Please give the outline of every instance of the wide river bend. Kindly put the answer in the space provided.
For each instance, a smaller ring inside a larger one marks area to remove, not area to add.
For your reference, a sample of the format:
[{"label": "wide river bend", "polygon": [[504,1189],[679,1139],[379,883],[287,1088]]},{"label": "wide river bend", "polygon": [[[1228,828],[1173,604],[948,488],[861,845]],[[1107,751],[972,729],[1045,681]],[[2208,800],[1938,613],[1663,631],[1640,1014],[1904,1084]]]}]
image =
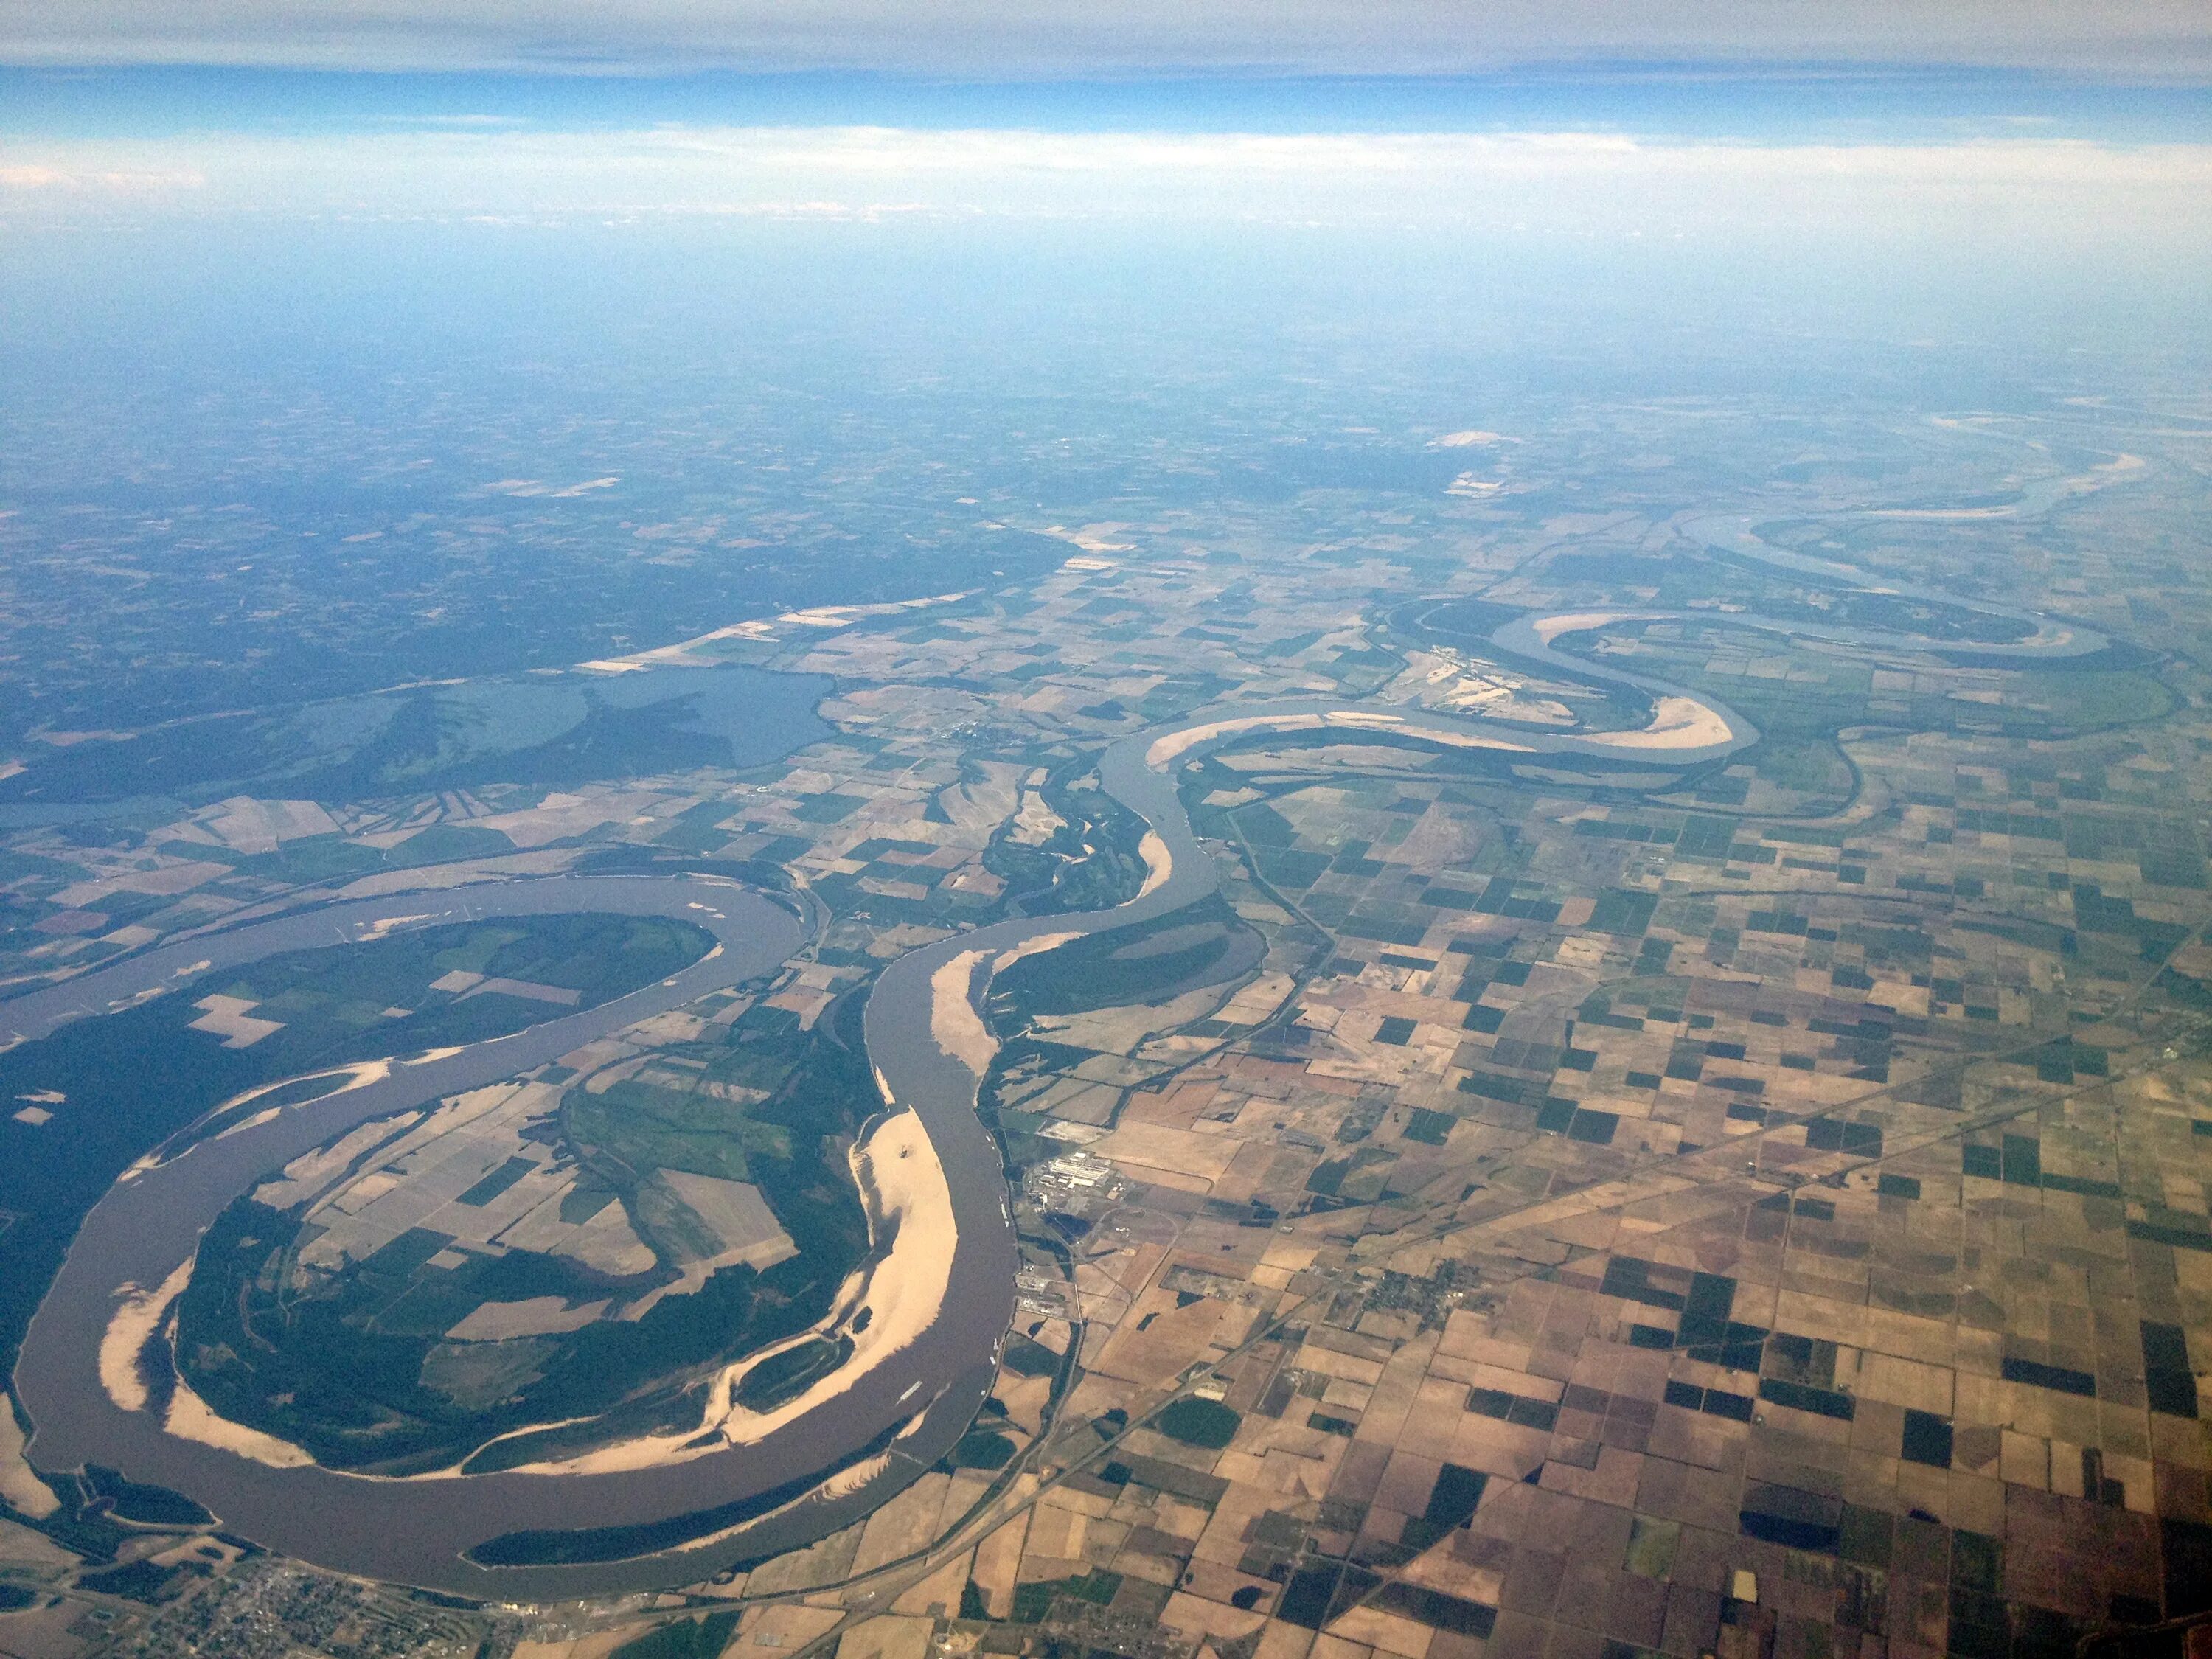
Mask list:
[{"label": "wide river bend", "polygon": [[[719,948],[671,978],[603,1005],[422,1063],[193,1149],[112,1188],[88,1218],[27,1337],[14,1381],[35,1426],[30,1455],[50,1470],[95,1462],[193,1497],[233,1532],[276,1550],[350,1572],[486,1599],[526,1603],[696,1582],[734,1559],[799,1547],[854,1521],[923,1474],[962,1435],[988,1393],[1013,1310],[1018,1255],[998,1146],[975,1115],[978,1074],[933,1035],[933,980],[961,952],[998,954],[1046,936],[1126,928],[1177,909],[1213,891],[1216,872],[1177,798],[1174,773],[1206,750],[1264,731],[1343,731],[1567,768],[1682,770],[1724,758],[1759,740],[1756,727],[1724,703],[1553,648],[1562,634],[1626,620],[1689,618],[1924,653],[1929,640],[1731,613],[1607,608],[1565,617],[1518,617],[1492,630],[1489,643],[1502,657],[1644,694],[1659,702],[1660,718],[1646,732],[1564,732],[1413,708],[1323,701],[1218,708],[1115,742],[1102,757],[1103,787],[1149,823],[1149,879],[1140,896],[1111,911],[1015,920],[944,939],[902,956],[879,975],[865,1012],[866,1045],[893,1103],[917,1113],[937,1150],[951,1194],[956,1232],[947,1295],[933,1325],[831,1399],[759,1443],[647,1470],[556,1475],[515,1472],[433,1480],[392,1480],[263,1463],[168,1434],[151,1414],[121,1410],[100,1385],[96,1359],[103,1331],[125,1289],[159,1285],[191,1255],[201,1231],[228,1202],[270,1171],[356,1124],[515,1075],[648,1016],[770,970],[800,944],[800,924],[758,893],[704,877],[553,877],[334,904],[173,944],[0,1006],[0,1038],[42,1036],[58,1024],[282,951],[346,943],[392,925],[586,911],[674,916],[711,930]],[[517,1529],[635,1528],[790,1488],[904,1424],[887,1468],[853,1491],[799,1503],[691,1547],[560,1565],[487,1567],[465,1552]],[[1772,548],[1753,534],[1751,517],[1730,514],[1684,526],[1712,550],[1822,580],[2007,618],[2022,637],[2001,646],[1941,641],[1943,653],[2005,666],[2080,657],[2106,648],[2104,636],[2074,624],[1896,584]]]}]

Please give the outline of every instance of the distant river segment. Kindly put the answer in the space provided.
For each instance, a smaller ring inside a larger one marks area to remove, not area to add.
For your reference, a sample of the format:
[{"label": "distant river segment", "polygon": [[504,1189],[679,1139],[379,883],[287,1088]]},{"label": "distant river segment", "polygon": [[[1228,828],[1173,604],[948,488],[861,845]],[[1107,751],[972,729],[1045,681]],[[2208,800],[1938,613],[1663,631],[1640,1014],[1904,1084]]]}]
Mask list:
[{"label": "distant river segment", "polygon": [[164,800],[194,805],[240,793],[325,800],[466,788],[489,782],[539,784],[553,787],[699,767],[744,768],[768,763],[832,733],[814,710],[835,684],[829,677],[725,665],[490,677],[349,696],[171,725],[56,749],[0,783],[0,826],[19,826],[158,809]]}]

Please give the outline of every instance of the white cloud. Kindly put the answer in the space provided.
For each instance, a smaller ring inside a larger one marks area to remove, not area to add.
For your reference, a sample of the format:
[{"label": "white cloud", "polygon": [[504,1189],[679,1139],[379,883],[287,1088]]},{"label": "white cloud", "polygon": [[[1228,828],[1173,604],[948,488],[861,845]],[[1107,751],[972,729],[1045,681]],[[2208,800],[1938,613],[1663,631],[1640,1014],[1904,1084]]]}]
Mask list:
[{"label": "white cloud", "polygon": [[0,60],[19,63],[217,63],[365,68],[866,68],[963,76],[1239,67],[1324,73],[1435,73],[1536,62],[1685,60],[1973,64],[2191,76],[2212,70],[2212,9],[2197,0],[43,0],[8,9],[0,25]]},{"label": "white cloud", "polygon": [[1917,235],[2032,225],[2040,240],[2097,240],[2134,227],[2150,235],[2201,240],[2212,232],[2212,145],[2118,146],[2026,138],[1943,145],[1669,144],[1586,133],[1279,136],[672,127],[638,131],[580,133],[446,126],[359,135],[210,134],[168,139],[14,143],[0,187],[9,213],[73,212],[126,198],[144,209],[245,215],[426,214],[460,216],[758,216],[857,218],[920,216],[1166,222],[1522,227],[1539,234],[1692,235],[1712,228],[1830,231],[1853,225]]},{"label": "white cloud", "polygon": [[115,199],[141,199],[204,186],[205,176],[195,171],[89,167],[64,157],[56,157],[58,163],[0,164],[0,202],[16,193],[52,193],[62,196],[81,196],[87,192],[99,192]]}]

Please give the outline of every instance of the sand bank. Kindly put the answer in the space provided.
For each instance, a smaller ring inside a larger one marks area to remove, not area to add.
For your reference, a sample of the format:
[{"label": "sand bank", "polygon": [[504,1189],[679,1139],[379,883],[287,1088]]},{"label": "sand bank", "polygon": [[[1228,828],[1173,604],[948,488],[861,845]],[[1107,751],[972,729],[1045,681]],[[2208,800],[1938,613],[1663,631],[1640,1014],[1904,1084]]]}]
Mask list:
[{"label": "sand bank", "polygon": [[316,1461],[306,1449],[280,1438],[221,1417],[179,1377],[176,1383],[164,1421],[165,1431],[173,1436],[205,1444],[273,1468],[283,1468],[311,1467]]},{"label": "sand bank", "polygon": [[[1331,727],[1398,732],[1429,742],[1456,747],[1492,749],[1531,753],[1527,746],[1493,738],[1418,724],[1418,717],[1380,710],[1344,709],[1322,714],[1249,716],[1212,722],[1164,735],[1152,744],[1146,751],[1146,765],[1156,770],[1164,769],[1183,753],[1222,737],[1250,731],[1303,731]],[[1157,883],[1148,880],[1144,891],[1150,892]]]},{"label": "sand bank", "polygon": [[1147,767],[1160,770],[1182,753],[1229,733],[1260,729],[1293,730],[1318,728],[1322,720],[1319,714],[1257,715],[1223,720],[1165,734],[1148,746],[1146,757]]},{"label": "sand bank", "polygon": [[1418,717],[1346,709],[1328,714],[1326,723],[1334,727],[1385,732],[1445,746],[1494,750],[1521,753],[1534,753],[1530,746],[1496,738],[1420,724]]},{"label": "sand bank", "polygon": [[[647,1468],[703,1455],[692,1443],[708,1431],[727,1444],[754,1444],[842,1393],[933,1325],[947,1291],[957,1237],[950,1191],[940,1161],[918,1116],[896,1108],[850,1153],[854,1176],[869,1213],[872,1240],[890,1237],[890,1248],[880,1260],[848,1278],[830,1315],[817,1327],[724,1369],[709,1389],[703,1424],[674,1435],[645,1437],[568,1460],[521,1466],[531,1474],[582,1474]],[[845,1363],[800,1395],[765,1413],[755,1413],[735,1401],[736,1388],[751,1368],[801,1342],[843,1334],[854,1348]],[[872,1313],[865,1330],[850,1328],[863,1307]],[[929,1402],[918,1395],[914,1405],[917,1413]]]},{"label": "sand bank", "polygon": [[[134,1413],[148,1410],[150,1392],[139,1370],[138,1358],[148,1343],[157,1340],[172,1307],[189,1283],[193,1264],[188,1260],[151,1291],[126,1285],[100,1342],[98,1367],[102,1387],[118,1409]],[[306,1450],[276,1437],[219,1417],[179,1376],[175,1380],[162,1426],[169,1433],[277,1468],[306,1467],[314,1461]]]},{"label": "sand bank", "polygon": [[332,1086],[319,1094],[294,1101],[283,1107],[275,1107],[219,1132],[218,1139],[240,1133],[293,1107],[303,1106],[381,1081],[389,1075],[393,1061],[387,1058],[359,1062],[320,1073],[303,1074],[251,1090],[224,1102],[214,1110],[218,1113],[228,1111],[279,1089],[321,1078],[334,1079]]},{"label": "sand bank", "polygon": [[775,641],[777,625],[825,629],[844,628],[866,618],[898,614],[957,602],[968,597],[967,590],[902,601],[837,606],[820,606],[781,613],[773,619],[754,619],[727,625],[676,643],[611,658],[586,660],[575,665],[580,672],[605,675],[634,672],[658,667],[714,667],[724,659],[713,647],[726,641]]},{"label": "sand bank", "polygon": [[1639,731],[1590,733],[1585,741],[1613,748],[1655,750],[1695,749],[1726,743],[1732,735],[1727,721],[1717,711],[1692,697],[1669,694],[1657,698],[1653,721]]},{"label": "sand bank", "polygon": [[1164,841],[1156,831],[1148,830],[1140,842],[1139,853],[1146,866],[1147,874],[1137,896],[1143,897],[1165,884],[1172,875],[1172,856]]},{"label": "sand bank", "polygon": [[[797,1397],[767,1413],[754,1413],[734,1401],[734,1389],[758,1357],[726,1369],[709,1396],[723,1408],[718,1423],[710,1407],[708,1425],[732,1444],[751,1444],[850,1388],[856,1380],[916,1340],[934,1323],[949,1285],[957,1237],[950,1190],[939,1157],[919,1116],[901,1108],[884,1119],[851,1153],[853,1173],[870,1215],[872,1241],[890,1235],[890,1249],[872,1267],[854,1277],[858,1283],[841,1297],[832,1328],[842,1327],[855,1346],[847,1363]],[[848,1327],[862,1306],[872,1310],[866,1329],[854,1334]]]},{"label": "sand bank", "polygon": [[1540,641],[1547,646],[1565,634],[1587,630],[1634,618],[1643,613],[1631,611],[1591,611],[1564,614],[1534,620],[1530,625]]},{"label": "sand bank", "polygon": [[[980,949],[959,952],[932,975],[932,1037],[942,1051],[963,1062],[980,1080],[997,1052],[999,1043],[976,1010],[972,994],[975,973],[984,953]],[[1079,936],[1073,931],[1041,935],[998,954],[990,963],[989,973],[994,975],[1025,957],[1048,951]],[[877,1079],[887,1101],[892,1097],[878,1068]]]},{"label": "sand bank", "polygon": [[172,1304],[184,1291],[193,1266],[188,1259],[156,1287],[148,1291],[129,1282],[118,1288],[118,1304],[100,1341],[97,1367],[103,1389],[119,1410],[134,1413],[146,1410],[149,1401],[149,1389],[138,1372],[138,1355],[158,1330]]},{"label": "sand bank", "polygon": [[958,1060],[980,1078],[988,1068],[999,1047],[972,1003],[970,990],[975,971],[985,953],[975,949],[958,953],[932,975],[931,1035],[939,1049]]},{"label": "sand bank", "polygon": [[40,1480],[23,1455],[24,1436],[15,1417],[12,1399],[0,1394],[0,1498],[21,1514],[41,1520],[60,1507],[57,1495]]},{"label": "sand bank", "polygon": [[2016,515],[2020,508],[2014,504],[1968,508],[1942,509],[1921,509],[1893,508],[1869,510],[1865,516],[1877,519],[1897,520],[1967,520],[2010,518]]}]

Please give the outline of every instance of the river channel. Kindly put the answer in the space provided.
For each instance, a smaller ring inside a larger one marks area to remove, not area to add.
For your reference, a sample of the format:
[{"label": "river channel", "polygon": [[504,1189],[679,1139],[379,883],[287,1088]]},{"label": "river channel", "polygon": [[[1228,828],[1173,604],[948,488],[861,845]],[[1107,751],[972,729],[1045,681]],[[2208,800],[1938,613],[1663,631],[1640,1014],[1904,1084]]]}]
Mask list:
[{"label": "river channel", "polygon": [[[857,1519],[927,1471],[964,1431],[995,1378],[995,1356],[1013,1315],[1017,1248],[998,1146],[975,1114],[978,1075],[933,1036],[933,976],[963,951],[1003,952],[1041,937],[1126,928],[1177,909],[1213,891],[1216,869],[1178,801],[1174,775],[1188,758],[1261,730],[1333,731],[1463,749],[1553,768],[1677,771],[1720,760],[1758,741],[1758,730],[1738,712],[1663,683],[1554,651],[1559,635],[1620,620],[1683,617],[2016,665],[2102,651],[2104,637],[2075,624],[1873,580],[1849,567],[1801,559],[1757,540],[1750,517],[1723,514],[1685,526],[1708,547],[1816,578],[2016,621],[2021,640],[1978,646],[1731,613],[1607,608],[1567,618],[1514,618],[1490,633],[1499,655],[1674,703],[1673,732],[1568,733],[1412,708],[1317,702],[1216,708],[1115,742],[1101,759],[1103,787],[1150,824],[1152,877],[1140,897],[1110,911],[1014,920],[919,947],[882,972],[865,1010],[866,1045],[894,1104],[916,1112],[936,1148],[950,1189],[957,1234],[947,1292],[934,1324],[811,1412],[757,1443],[636,1472],[553,1475],[523,1472],[399,1481],[258,1462],[167,1433],[155,1416],[118,1408],[98,1379],[100,1337],[125,1287],[158,1285],[191,1255],[203,1227],[264,1175],[358,1123],[513,1076],[648,1016],[770,970],[799,946],[804,931],[791,913],[755,892],[711,878],[552,877],[331,905],[162,947],[0,1006],[0,1035],[36,1038],[60,1025],[279,951],[346,943],[392,926],[587,910],[677,917],[711,930],[720,948],[671,978],[596,1007],[392,1073],[380,1083],[285,1111],[258,1127],[207,1142],[112,1189],[89,1215],[27,1334],[14,1380],[35,1426],[29,1455],[44,1469],[97,1463],[191,1496],[233,1532],[282,1553],[365,1576],[501,1601],[536,1602],[694,1583],[734,1560],[799,1547]],[[519,1530],[623,1528],[714,1513],[741,1518],[695,1545],[552,1565],[486,1566],[467,1552]],[[889,1466],[856,1490],[752,1517],[731,1506],[783,1493],[896,1431]]]}]

